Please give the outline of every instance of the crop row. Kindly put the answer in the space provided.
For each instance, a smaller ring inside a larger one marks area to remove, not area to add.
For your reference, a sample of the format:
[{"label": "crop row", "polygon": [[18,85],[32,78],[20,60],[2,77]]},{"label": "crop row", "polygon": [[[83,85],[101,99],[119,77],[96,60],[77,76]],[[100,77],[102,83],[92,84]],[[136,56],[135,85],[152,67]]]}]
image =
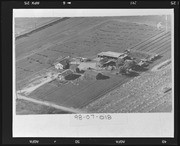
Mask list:
[{"label": "crop row", "polygon": [[147,108],[143,106],[150,104],[152,106],[155,101],[161,101],[162,99],[163,93],[159,92],[161,88],[162,87],[171,82],[170,75],[170,70],[165,70],[165,71],[152,74],[152,73],[144,75],[141,77],[136,78],[132,80],[128,83],[126,83],[118,89],[115,90],[111,92],[107,95],[102,98],[101,98],[93,103],[90,104],[85,108],[91,111],[106,112],[137,112],[142,110],[143,108],[145,109]]}]

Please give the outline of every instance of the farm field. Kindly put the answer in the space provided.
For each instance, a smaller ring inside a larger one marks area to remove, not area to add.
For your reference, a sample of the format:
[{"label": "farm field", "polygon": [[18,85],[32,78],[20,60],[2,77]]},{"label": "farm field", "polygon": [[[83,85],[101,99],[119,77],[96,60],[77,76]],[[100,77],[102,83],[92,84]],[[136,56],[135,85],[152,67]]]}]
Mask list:
[{"label": "farm field", "polygon": [[105,18],[71,18],[66,20],[48,27],[48,28],[42,30],[32,34],[28,36],[17,40],[15,44],[16,44],[16,59],[21,59],[21,57],[24,57],[26,53],[32,52],[44,48],[42,49],[46,49],[52,46],[56,46],[57,45],[66,39],[67,39],[73,36],[77,35],[83,30],[102,22],[106,20]]},{"label": "farm field", "polygon": [[[53,25],[48,28],[24,38],[18,39],[16,42],[16,82],[17,86],[21,85],[34,75],[43,70],[51,68],[52,64],[57,58],[69,56],[74,57],[89,57],[94,56],[98,53],[105,51],[123,52],[129,48],[136,51],[141,51],[151,53],[156,53],[160,54],[160,58],[153,62],[146,70],[139,71],[140,74],[145,71],[147,74],[151,74],[150,69],[156,65],[170,58],[171,58],[171,32],[167,32],[163,29],[159,30],[155,27],[150,25],[131,22],[121,21],[121,17],[111,18],[113,17],[103,17],[101,18],[96,17],[92,18],[71,18],[58,24]],[[120,88],[127,82],[134,78],[136,76],[129,76],[123,75],[119,76],[111,75],[107,75],[111,78],[104,80],[81,80],[76,83],[72,82],[64,85],[62,84],[58,86],[55,81],[46,84],[37,89],[29,95],[29,97],[44,101],[49,101],[62,106],[83,109],[88,112],[107,112],[111,109],[111,112],[135,112],[135,110],[124,110],[118,107],[119,109],[114,108],[106,108],[106,106],[114,105],[111,103],[105,104],[113,97],[109,97],[103,102],[105,106],[101,105],[98,109],[96,105],[100,104],[98,101],[105,95],[112,90],[116,88]],[[159,110],[166,111],[161,108]],[[158,110],[154,109],[155,113]],[[127,101],[125,102],[131,102],[131,100]],[[141,112],[147,112],[146,110]]]},{"label": "farm field", "polygon": [[39,99],[45,101],[50,101],[55,103],[59,105],[76,108],[81,108],[85,106],[91,102],[97,99],[102,95],[104,94],[110,89],[121,84],[126,81],[130,79],[128,78],[111,76],[109,79],[103,80],[97,80],[93,79],[89,80],[82,80],[77,83],[78,85],[73,84],[75,83],[70,83],[63,85],[63,84],[58,87],[55,83],[52,82],[44,85],[45,86],[42,86],[30,94],[29,97]]},{"label": "farm field", "polygon": [[139,76],[124,84],[119,88],[116,88],[115,90],[108,93],[103,97],[99,99],[85,107],[85,111],[86,110],[90,112],[105,113],[118,113],[139,112],[137,113],[146,112],[171,112],[172,110],[172,91],[170,90],[166,93],[162,92],[165,87],[171,87],[172,82],[171,77],[171,68],[169,64],[168,67],[162,71],[150,72],[143,73]]},{"label": "farm field", "polygon": [[[45,33],[50,34],[51,27],[47,30],[43,30],[42,32],[38,32],[32,35],[33,37],[23,38],[16,41],[16,55],[17,59],[16,64],[16,70],[17,74],[16,78],[17,82],[18,82],[26,77],[31,75],[45,68],[49,68],[50,66],[49,62],[53,61],[59,57],[64,57],[69,55],[74,56],[91,56],[95,55],[100,52],[109,50],[121,52],[137,43],[142,41],[147,38],[162,32],[162,30],[158,30],[154,27],[123,22],[116,20],[108,20],[111,18],[92,18],[94,19],[86,18],[71,18],[59,24],[64,25],[65,30],[60,30],[64,28],[63,27],[59,30],[55,25],[53,28],[63,32],[56,32],[56,34],[49,35],[45,35]],[[70,31],[76,35],[72,38],[62,43],[63,39],[65,38],[59,37],[65,34],[69,34]],[[83,25],[86,29],[89,25],[93,28],[80,35],[76,34],[79,33],[79,30],[83,30]],[[37,49],[43,50],[28,56],[25,54]],[[68,25],[66,25],[64,23],[72,25],[71,20],[74,24],[79,23],[73,27],[71,26],[73,30],[68,30]],[[106,21],[101,24],[97,25],[96,27],[92,27],[92,26],[101,22]],[[21,54],[25,56],[22,59],[18,59]],[[38,34],[39,36],[33,36]]]},{"label": "farm field", "polygon": [[55,19],[56,18],[37,18],[33,17],[35,18],[15,18],[15,34],[21,34],[26,31],[30,30],[42,25],[47,23]]},{"label": "farm field", "polygon": [[[52,83],[43,86],[30,94],[30,97],[40,99],[40,100],[51,101],[57,104],[63,105],[68,107],[81,108],[82,108],[91,102],[97,99],[107,92],[104,91],[108,91],[114,88],[123,84],[133,78],[133,75],[132,77],[122,76],[110,76],[110,78],[106,80],[99,80],[101,81],[94,80],[80,81],[78,86],[70,83],[66,85],[60,85],[60,87],[58,87]],[[164,41],[163,37],[164,38],[168,39],[168,38],[170,34],[169,33],[161,35],[160,36],[153,41],[152,40],[152,45],[148,45],[148,47],[142,50],[144,51],[149,50],[150,46],[152,48],[153,44],[157,46],[156,51],[161,52],[159,51],[162,51],[157,49],[164,45],[162,45]],[[155,65],[168,58],[170,58],[168,50],[170,51],[170,49],[166,47],[166,42],[165,44],[165,50],[163,47],[163,53],[166,52],[165,55],[159,60],[158,60],[151,65],[150,64],[149,69],[153,67]],[[141,49],[141,46],[144,46],[144,44],[139,44],[137,50]],[[145,43],[149,44],[149,40]],[[167,51],[169,55],[166,55]],[[125,89],[128,91],[129,89],[130,88]],[[161,40],[162,41],[157,41],[157,40]]]},{"label": "farm field", "polygon": [[[132,22],[140,24],[144,24],[149,25],[156,27],[156,26],[160,21],[165,27],[166,23],[167,23],[167,28],[170,30],[171,26],[171,20],[170,22],[171,16],[169,15],[162,15],[156,16],[151,15],[147,16],[123,16],[122,15],[121,20],[128,22]],[[167,18],[167,22],[166,21],[166,16]]]}]

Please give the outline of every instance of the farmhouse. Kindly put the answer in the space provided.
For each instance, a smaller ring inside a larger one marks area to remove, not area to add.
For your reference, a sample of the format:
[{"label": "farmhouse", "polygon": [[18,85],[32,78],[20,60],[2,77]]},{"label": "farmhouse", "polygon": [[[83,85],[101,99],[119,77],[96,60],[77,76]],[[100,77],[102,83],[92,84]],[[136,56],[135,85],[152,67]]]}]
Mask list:
[{"label": "farmhouse", "polygon": [[66,59],[64,59],[60,61],[55,63],[54,65],[56,69],[65,69],[69,68],[69,61]]},{"label": "farmhouse", "polygon": [[58,79],[62,80],[67,76],[74,73],[73,72],[71,69],[68,69],[64,71],[60,74],[59,73]]},{"label": "farmhouse", "polygon": [[127,54],[123,53],[116,52],[108,51],[106,52],[102,52],[96,55],[99,57],[104,58],[105,57],[109,59],[114,59],[123,58],[127,56]]}]

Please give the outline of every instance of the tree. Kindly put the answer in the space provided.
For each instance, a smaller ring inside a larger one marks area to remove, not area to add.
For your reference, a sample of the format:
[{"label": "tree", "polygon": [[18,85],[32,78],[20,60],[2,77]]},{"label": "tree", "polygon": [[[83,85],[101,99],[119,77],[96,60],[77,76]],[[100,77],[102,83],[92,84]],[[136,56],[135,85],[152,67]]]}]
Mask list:
[{"label": "tree", "polygon": [[135,67],[136,62],[133,60],[126,60],[124,64],[124,67],[127,69],[131,69],[134,65]]},{"label": "tree", "polygon": [[118,58],[116,62],[116,67],[119,68],[121,66],[123,66],[125,61],[123,60],[125,59],[119,58]]},{"label": "tree", "polygon": [[109,79],[109,76],[106,76],[101,73],[98,73],[96,77],[97,80],[102,80]]},{"label": "tree", "polygon": [[77,66],[76,71],[78,73],[84,73],[85,71],[84,70],[80,70]]},{"label": "tree", "polygon": [[65,66],[62,68],[67,69],[71,66],[70,65],[69,60],[65,60],[64,65]]},{"label": "tree", "polygon": [[126,67],[125,66],[121,66],[118,68],[118,72],[124,74],[122,73],[126,73]]}]

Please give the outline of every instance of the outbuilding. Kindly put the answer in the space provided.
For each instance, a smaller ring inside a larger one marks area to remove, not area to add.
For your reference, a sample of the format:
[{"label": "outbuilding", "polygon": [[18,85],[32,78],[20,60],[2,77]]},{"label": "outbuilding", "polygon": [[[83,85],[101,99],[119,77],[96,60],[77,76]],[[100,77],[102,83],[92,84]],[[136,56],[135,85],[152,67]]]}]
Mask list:
[{"label": "outbuilding", "polygon": [[116,52],[108,51],[106,52],[102,52],[96,55],[99,57],[104,58],[105,58],[105,57],[109,59],[114,59],[123,58],[127,56],[127,54],[123,53]]}]

